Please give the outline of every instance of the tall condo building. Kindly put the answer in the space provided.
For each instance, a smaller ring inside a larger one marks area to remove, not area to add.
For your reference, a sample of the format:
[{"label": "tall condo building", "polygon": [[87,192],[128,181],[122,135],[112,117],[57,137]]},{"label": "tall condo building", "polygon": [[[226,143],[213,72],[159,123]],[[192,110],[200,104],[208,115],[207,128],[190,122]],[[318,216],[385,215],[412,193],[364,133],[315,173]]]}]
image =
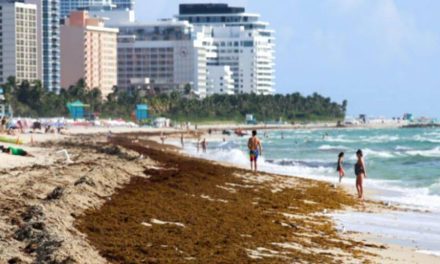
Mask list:
[{"label": "tall condo building", "polygon": [[37,7],[35,4],[29,4],[22,1],[0,0],[0,83],[5,82],[8,77],[15,76],[18,82],[25,80],[32,81],[41,79],[41,57],[39,39],[39,33]]},{"label": "tall condo building", "polygon": [[134,10],[134,6],[135,2],[134,0],[60,0],[61,4],[61,17],[63,18],[69,15],[71,11],[82,10]]},{"label": "tall condo building", "polygon": [[192,25],[185,21],[165,20],[149,24],[140,24],[132,23],[124,25],[119,25],[118,50],[118,87],[122,89],[136,88],[138,80],[149,79],[149,85],[154,92],[169,92],[175,90],[182,90],[188,84],[192,86],[192,91],[201,97],[205,97],[209,89],[208,84],[208,71],[207,66],[208,60],[213,60],[216,55],[213,51],[214,47],[208,31],[205,28],[195,32]]},{"label": "tall condo building", "polygon": [[135,0],[113,0],[112,2],[115,7],[116,5],[116,9],[125,9],[134,10]]},{"label": "tall condo building", "polygon": [[233,74],[229,66],[217,66],[213,65],[208,67],[208,84],[207,95],[221,94],[225,94],[232,95],[234,94],[234,81],[232,76]]},{"label": "tall condo building", "polygon": [[210,26],[214,44],[217,48],[218,55],[212,59],[208,60],[208,65],[229,66],[233,73],[234,85],[235,93],[274,94],[275,81],[275,44],[274,31],[270,30],[268,23],[260,21],[260,15],[256,14],[246,13],[244,8],[238,7],[231,7],[226,4],[181,4],[179,14],[177,18],[182,21],[187,21],[195,26],[197,31],[200,27]]},{"label": "tall condo building", "polygon": [[64,18],[70,15],[71,12],[74,11],[92,8],[96,8],[111,9],[112,7],[112,0],[60,0],[61,8],[61,18]]},{"label": "tall condo building", "polygon": [[60,42],[59,31],[60,17],[59,0],[24,0],[25,3],[34,4],[37,6],[37,19],[38,23],[37,27],[38,33],[39,56],[41,56],[42,66],[41,64],[42,72],[42,79],[44,87],[50,91],[59,92],[60,88]]},{"label": "tall condo building", "polygon": [[67,88],[76,83],[83,78],[88,88],[99,88],[104,96],[112,92],[112,88],[117,84],[117,39],[118,29],[110,28],[105,27],[103,20],[98,18],[90,18],[87,11],[73,11],[61,27],[61,83],[63,88]]},{"label": "tall condo building", "polygon": [[60,49],[60,4],[59,0],[42,0],[42,26],[43,64],[43,82],[46,89],[55,92],[59,92],[61,88]]}]

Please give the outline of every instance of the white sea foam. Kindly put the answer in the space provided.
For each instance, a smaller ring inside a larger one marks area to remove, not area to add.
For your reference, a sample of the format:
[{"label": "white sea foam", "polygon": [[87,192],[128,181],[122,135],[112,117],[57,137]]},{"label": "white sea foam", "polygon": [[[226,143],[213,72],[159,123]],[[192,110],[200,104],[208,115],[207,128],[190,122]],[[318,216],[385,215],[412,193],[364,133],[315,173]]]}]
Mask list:
[{"label": "white sea foam", "polygon": [[409,147],[403,146],[396,146],[395,149],[397,151],[405,151],[412,150],[414,149]]},{"label": "white sea foam", "polygon": [[435,148],[427,150],[413,150],[405,152],[409,155],[414,156],[432,157],[440,157],[440,147],[435,147]]},{"label": "white sea foam", "polygon": [[385,135],[382,135],[378,136],[363,136],[359,137],[360,139],[360,141],[372,143],[378,143],[391,142],[400,140],[400,138],[399,136]]},{"label": "white sea foam", "polygon": [[423,249],[426,252],[436,252],[440,251],[440,214],[419,213],[411,212],[399,212],[376,214],[351,212],[350,214],[344,213],[333,215],[339,224],[339,228],[343,228],[350,231],[369,233],[380,235],[385,240],[392,243],[397,243],[405,246]]},{"label": "white sea foam", "polygon": [[363,154],[364,152],[365,157],[371,157],[388,158],[394,158],[395,156],[396,155],[388,151],[378,151],[366,148],[367,149],[363,149]]},{"label": "white sea foam", "polygon": [[349,139],[344,136],[340,135],[340,136],[333,137],[329,136],[331,137],[326,137],[322,140],[328,142],[345,143],[352,143],[357,142],[353,139]]},{"label": "white sea foam", "polygon": [[440,257],[440,251],[435,251],[423,250],[420,250],[416,251],[416,252],[427,255],[438,256]]},{"label": "white sea foam", "polygon": [[323,145],[317,148],[320,150],[330,151],[333,150],[346,150],[349,149],[345,146],[339,145],[335,146],[329,145]]},{"label": "white sea foam", "polygon": [[412,137],[412,140],[420,142],[436,143],[440,143],[440,139],[431,137],[428,137],[420,135],[416,135]]}]

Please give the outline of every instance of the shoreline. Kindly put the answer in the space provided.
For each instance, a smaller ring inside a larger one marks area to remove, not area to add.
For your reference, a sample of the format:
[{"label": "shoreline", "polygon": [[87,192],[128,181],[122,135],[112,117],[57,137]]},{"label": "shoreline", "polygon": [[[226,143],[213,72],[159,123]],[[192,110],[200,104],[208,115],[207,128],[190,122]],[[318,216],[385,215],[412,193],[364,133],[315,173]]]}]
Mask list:
[{"label": "shoreline", "polygon": [[[113,199],[118,192],[119,192],[123,189],[117,189],[122,187],[125,188],[129,185],[134,176],[138,176],[138,174],[143,175],[145,175],[145,171],[143,171],[142,166],[146,166],[151,168],[150,170],[150,174],[153,173],[159,173],[160,171],[160,174],[164,173],[168,170],[167,169],[162,167],[162,169],[160,166],[157,162],[158,161],[151,160],[146,154],[145,156],[146,160],[136,161],[139,157],[139,154],[136,154],[136,152],[125,150],[123,151],[126,152],[130,153],[131,159],[130,161],[125,160],[121,163],[117,160],[121,159],[117,156],[115,157],[111,159],[114,163],[114,165],[120,166],[124,166],[122,164],[129,162],[131,163],[130,164],[134,161],[137,163],[145,164],[140,166],[138,165],[134,166],[137,168],[135,173],[119,172],[125,175],[123,181],[118,183],[109,189],[107,189],[106,193],[102,194],[100,194],[101,198],[96,199],[96,196],[95,198],[91,204],[86,204],[88,203],[83,204],[74,210],[75,212],[76,210],[75,217],[70,216],[65,218],[68,218],[68,222],[72,225],[74,224],[73,221],[77,221],[76,218],[84,212],[84,210],[90,209],[93,208],[102,208],[97,211],[92,211],[94,212],[98,212],[108,203],[113,200]],[[94,248],[90,245],[86,245],[89,243],[85,238],[84,235],[76,231],[73,233],[74,241],[81,241],[81,243],[80,243],[83,248],[80,250],[74,250],[74,254],[77,254],[76,258],[80,260],[82,255],[84,261],[84,256],[87,255],[87,257],[96,256],[97,252],[92,249]],[[315,183],[323,184],[328,187],[328,183],[320,183],[316,181],[308,180],[304,180],[293,177],[278,176],[276,175],[263,173],[269,177],[274,177],[279,180],[282,179],[295,182],[293,185],[290,181],[290,188],[294,188],[298,186],[296,181],[303,181],[309,183]],[[69,170],[70,167],[76,165],[66,165],[59,162],[62,162],[59,157],[55,157],[59,160],[55,160],[53,164],[41,165],[40,164],[41,168],[36,168],[37,170],[39,169],[44,171],[51,170],[48,168],[54,167],[55,164],[57,164],[55,167],[56,170]],[[200,200],[203,202],[210,202],[207,204],[216,203],[223,204],[226,199],[222,199],[213,195],[218,195],[218,190],[213,194],[209,195],[201,193],[200,194]],[[90,142],[85,144],[90,144],[91,147],[92,145],[97,143],[99,145],[98,146],[103,144],[104,146],[108,146],[108,144],[104,143],[105,139],[103,136],[97,137],[90,137],[89,135],[89,139],[80,138],[78,142]],[[437,262],[439,258],[435,258],[431,259],[430,256],[428,256],[424,254],[415,253],[408,249],[407,249],[406,253],[410,254],[405,256],[414,256],[414,258],[418,260],[423,263],[423,262],[427,260],[426,258],[433,260],[437,260]],[[266,179],[268,178],[262,177],[263,178],[257,177],[257,182],[252,182],[253,181],[252,176],[248,176],[240,180],[250,181],[252,184],[256,185],[260,184],[264,185],[268,183],[271,184],[274,184],[270,182],[274,181]],[[384,250],[381,246],[375,245],[372,248],[368,247],[365,248],[370,250],[374,254],[381,256],[381,252],[383,253],[391,251],[397,251],[396,247],[392,246],[390,250]],[[402,262],[397,262],[392,260],[393,258],[398,260],[400,256],[391,254],[392,256],[385,254],[383,254],[387,256],[387,261],[390,261],[388,262],[379,262],[378,259],[372,258],[374,257],[367,253],[362,253],[365,254],[366,258],[367,259],[371,258],[374,261],[378,261],[377,263],[404,263]],[[46,193],[49,193],[50,189],[57,185],[55,183],[59,182],[59,179],[51,177],[50,177],[44,181],[47,181],[46,186],[43,184],[44,187],[38,187],[40,188],[44,188]],[[260,257],[268,255],[278,255],[273,253],[274,249],[270,249],[269,251],[265,250],[261,251],[261,252],[257,250],[251,251],[252,254],[257,254],[253,256],[256,257]],[[165,147],[158,144],[154,147],[159,148],[159,152],[162,152],[161,148],[165,148],[163,153],[169,153],[173,155],[175,155],[176,149],[172,147],[166,146]],[[31,204],[35,202],[39,204],[39,201],[45,197],[40,195],[40,197],[35,197],[35,195],[28,195],[31,197],[23,199],[26,201],[26,200],[33,201]],[[81,152],[77,153],[83,149],[87,149],[86,147],[83,143],[83,145],[79,145],[79,149],[78,147],[74,152],[75,159],[81,157]],[[98,164],[102,164],[97,167],[108,166],[101,163],[100,163],[102,159],[102,157],[107,157],[109,154],[103,153],[104,156],[101,157],[101,158],[97,157],[101,155],[102,154],[98,154],[96,158],[98,158],[99,162]],[[212,162],[209,162],[205,163],[205,161],[197,160],[196,159],[196,164],[200,163],[203,164],[211,164],[209,165],[210,167],[213,163],[215,166],[220,166]],[[24,168],[12,169],[7,169],[6,172],[7,170],[16,171],[11,174],[15,174],[23,170],[26,171],[26,165]],[[231,170],[236,170],[240,171],[241,174],[247,174],[246,170],[243,170],[239,168],[232,167]],[[53,218],[52,221],[55,219],[63,218],[65,217],[55,215],[49,215],[45,217]],[[96,262],[93,263],[105,263],[103,262],[104,260],[100,257],[96,257]],[[63,201],[56,202],[57,206],[61,206],[64,207],[63,203],[66,203],[66,200],[61,200]],[[14,185],[14,184],[13,180],[18,179],[20,179],[20,175],[19,178],[11,179],[11,182],[9,186],[10,188],[14,188],[15,187],[10,185]],[[230,192],[232,188],[233,189],[239,189],[241,188],[236,186],[231,188],[231,186],[223,186],[230,189],[229,190]],[[68,144],[67,146],[63,143],[59,143],[63,146],[70,150],[72,146]],[[3,223],[3,218],[0,223],[0,230],[5,227]],[[147,133],[148,138],[149,136],[150,138],[152,134],[157,134],[157,132],[150,132],[152,133]],[[4,260],[2,259],[4,252],[0,252],[0,260]],[[81,175],[71,175],[76,177],[76,180],[79,180],[80,176]],[[99,177],[98,172],[97,173],[93,173],[93,177]],[[324,209],[320,206],[318,206],[318,211],[322,211]],[[78,198],[82,197],[84,195],[88,196],[87,192],[86,194],[80,194]],[[2,194],[3,196],[5,190],[3,188],[0,194]],[[358,239],[361,241],[363,240],[367,237],[362,237]],[[315,246],[317,251],[315,252],[319,252],[319,247]],[[285,248],[281,250],[278,247],[278,252],[285,250]],[[134,137],[136,138],[139,133],[135,133]],[[64,208],[67,210],[72,210],[72,208],[67,207],[69,208]],[[16,245],[17,249],[18,249],[23,246],[21,246]],[[165,158],[165,162],[171,158],[167,157],[169,158]],[[348,237],[347,240],[352,240],[353,238]],[[339,255],[333,252],[329,254],[337,255]],[[319,231],[319,227],[316,227],[313,223],[314,228],[317,228]],[[60,227],[53,228],[57,231]],[[65,189],[67,189],[71,188],[75,189],[75,187],[69,187]],[[145,222],[146,225],[150,224],[151,226],[151,223]],[[120,136],[124,137],[124,134],[121,135],[116,137],[120,137]],[[23,261],[26,261],[26,258],[24,256]],[[400,258],[400,261],[403,261],[405,259]],[[164,221],[164,220],[164,219],[160,219],[157,220]],[[159,171],[158,172],[157,168],[161,168]],[[197,167],[193,169],[197,171]],[[258,179],[262,180],[260,181],[262,182],[258,182]],[[280,234],[284,234],[283,230]],[[292,247],[291,243],[288,247]],[[138,141],[139,142],[134,144],[136,145],[141,141]],[[114,178],[109,180],[114,181]],[[338,236],[341,235],[345,235],[343,234],[338,234]],[[377,241],[381,244],[384,244],[379,241]],[[73,137],[77,139],[78,136]],[[40,177],[46,177],[42,175],[41,175]],[[4,209],[4,205],[2,205],[3,210]],[[330,223],[334,220],[330,220],[330,222],[328,223]],[[29,205],[22,207],[25,208]],[[331,229],[334,230],[336,233],[336,229]],[[176,132],[177,135],[180,132]],[[134,139],[135,142],[138,139]],[[93,167],[97,165],[91,165]],[[246,188],[244,188],[244,191],[246,191]],[[62,198],[62,199],[67,199],[67,196],[66,198]],[[46,205],[43,207],[46,209]],[[306,205],[307,208],[310,205]],[[370,241],[370,238],[366,240]],[[283,244],[285,246],[289,244]],[[271,256],[267,258],[271,259]],[[88,186],[87,188],[91,187],[92,186]],[[10,203],[8,206],[11,207]],[[83,249],[84,251],[85,252],[81,252]],[[113,157],[113,155],[108,156]],[[323,217],[322,215],[318,217]],[[360,243],[359,241],[355,243]],[[121,164],[122,165],[117,165],[117,164]],[[62,174],[65,175],[69,175],[67,174]],[[280,263],[278,262],[273,262],[276,263]],[[103,169],[99,169],[97,170],[101,170]],[[345,192],[343,191],[341,190],[341,192]],[[19,198],[17,197],[17,199],[21,199]],[[317,219],[321,219],[323,218],[319,218]],[[165,219],[166,220],[170,220],[169,219]],[[50,226],[47,228],[51,228]],[[315,247],[311,247],[312,249]],[[29,172],[25,172],[28,173],[29,175]],[[282,187],[285,188],[286,186]],[[47,202],[42,201],[45,203]],[[310,234],[313,234],[313,230],[312,233]],[[66,252],[63,253],[67,254]],[[289,187],[286,188],[289,189]],[[281,201],[280,204],[282,204]],[[10,231],[7,232],[10,233]],[[62,234],[64,234],[63,231]],[[67,139],[62,139],[65,140]],[[46,147],[48,146],[43,146]],[[121,148],[124,149],[126,148]],[[147,164],[149,165],[144,165]],[[280,177],[279,179],[277,178]],[[48,187],[51,186],[53,187]],[[89,191],[91,190],[86,190]],[[69,196],[70,198],[70,193]],[[112,197],[111,199],[109,198]],[[215,201],[210,201],[213,200]],[[70,204],[72,203],[67,203]],[[51,207],[53,206],[48,206]],[[148,252],[148,247],[147,250]],[[102,251],[101,254],[102,256]],[[347,257],[349,256],[344,256]],[[116,190],[116,194],[115,193]]]},{"label": "shoreline", "polygon": [[[428,217],[433,213],[428,210],[410,207],[394,202],[392,203],[386,202],[378,196],[385,190],[373,187],[367,190],[367,196],[372,197],[367,201],[373,207],[366,210],[362,210],[361,212],[365,211],[369,214],[375,215],[384,216],[381,220],[387,221],[391,218],[400,217]],[[369,240],[373,239],[377,243],[385,244],[394,249],[403,251],[406,257],[416,258],[420,258],[424,263],[428,261],[432,262],[433,260],[440,261],[440,256],[438,251],[432,251],[421,248],[413,242],[398,239],[398,237],[381,235],[370,230],[372,228],[365,228],[370,231],[354,231],[356,235],[351,237],[360,238]],[[282,176],[299,178],[325,182],[335,186],[340,187],[346,192],[354,197],[356,192],[352,185],[346,182],[341,184],[337,183],[337,178],[335,175],[335,180],[319,179],[312,177],[286,174],[282,173]],[[182,154],[201,159],[208,160],[217,164],[228,166],[232,166],[243,169],[248,169],[248,165],[244,166],[236,163],[215,160],[209,157],[212,154],[203,154],[195,153],[187,149],[182,149]],[[212,135],[208,135],[206,140],[221,142],[221,136]],[[344,225],[344,220],[334,218],[341,230],[345,230],[347,225]],[[175,138],[168,143],[177,147],[181,146],[177,138]],[[399,263],[407,263],[397,255],[388,253],[385,255],[399,258]],[[386,213],[400,212],[400,214],[384,217]],[[349,215],[350,211],[337,212],[343,215]],[[273,171],[268,171],[263,169],[263,173],[278,173]],[[349,225],[356,225],[356,221],[351,220]],[[159,143],[159,138],[152,138]],[[189,143],[195,144],[194,141]],[[419,257],[414,257],[415,254]]]}]

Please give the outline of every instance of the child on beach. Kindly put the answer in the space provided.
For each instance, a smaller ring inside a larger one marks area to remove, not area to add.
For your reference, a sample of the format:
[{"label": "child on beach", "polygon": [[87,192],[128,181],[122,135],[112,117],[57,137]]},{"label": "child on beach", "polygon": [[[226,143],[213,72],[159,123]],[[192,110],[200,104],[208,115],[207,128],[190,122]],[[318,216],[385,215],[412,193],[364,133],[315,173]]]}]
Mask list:
[{"label": "child on beach", "polygon": [[341,183],[342,179],[345,175],[345,171],[343,167],[344,156],[344,152],[342,152],[338,155],[337,170],[338,174],[339,172],[339,183]]},{"label": "child on beach", "polygon": [[362,150],[358,150],[356,153],[357,159],[355,166],[356,184],[356,188],[358,193],[358,197],[360,200],[364,200],[363,183],[364,179],[367,178],[366,168],[364,159],[363,158],[363,154]]}]

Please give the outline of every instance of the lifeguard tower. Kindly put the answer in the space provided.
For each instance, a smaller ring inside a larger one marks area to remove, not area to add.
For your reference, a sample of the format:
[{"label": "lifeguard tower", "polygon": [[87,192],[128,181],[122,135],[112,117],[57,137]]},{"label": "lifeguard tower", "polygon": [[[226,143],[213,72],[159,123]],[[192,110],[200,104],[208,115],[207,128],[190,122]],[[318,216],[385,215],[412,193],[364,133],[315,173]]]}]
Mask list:
[{"label": "lifeguard tower", "polygon": [[91,106],[82,103],[82,102],[78,100],[72,103],[67,104],[67,107],[69,111],[71,118],[75,120],[82,119],[84,119],[86,115],[86,108],[90,107]]},{"label": "lifeguard tower", "polygon": [[148,111],[149,110],[148,105],[144,104],[140,104],[136,106],[136,119],[138,122],[142,122],[147,120],[149,118]]}]

